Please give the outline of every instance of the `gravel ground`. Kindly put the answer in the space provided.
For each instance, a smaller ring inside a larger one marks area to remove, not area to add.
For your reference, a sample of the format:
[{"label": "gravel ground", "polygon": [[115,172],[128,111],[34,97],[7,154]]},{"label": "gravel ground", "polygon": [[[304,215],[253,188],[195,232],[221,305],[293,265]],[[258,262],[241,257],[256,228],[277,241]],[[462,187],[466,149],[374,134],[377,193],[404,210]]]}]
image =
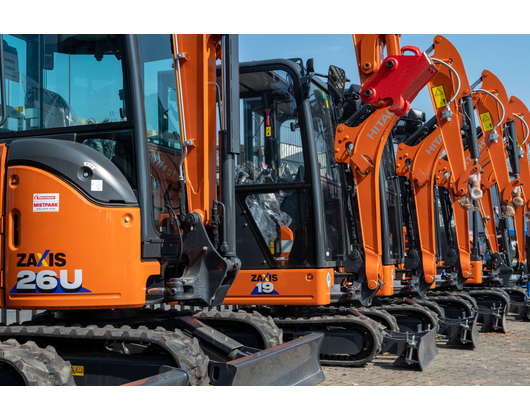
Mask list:
[{"label": "gravel ground", "polygon": [[357,368],[351,368],[324,366],[323,370],[326,376],[326,380],[318,385],[323,386],[347,386],[351,385],[362,386],[399,386],[432,385],[448,386],[457,385],[485,385],[489,386],[510,385],[530,385],[530,322],[514,322],[514,316],[508,315],[507,334],[497,333],[480,333],[480,341],[478,347],[474,350],[465,350],[447,346],[445,341],[440,338],[437,342],[439,353],[427,368],[422,372],[409,367],[394,366],[395,355],[380,355],[372,362],[363,367]]}]

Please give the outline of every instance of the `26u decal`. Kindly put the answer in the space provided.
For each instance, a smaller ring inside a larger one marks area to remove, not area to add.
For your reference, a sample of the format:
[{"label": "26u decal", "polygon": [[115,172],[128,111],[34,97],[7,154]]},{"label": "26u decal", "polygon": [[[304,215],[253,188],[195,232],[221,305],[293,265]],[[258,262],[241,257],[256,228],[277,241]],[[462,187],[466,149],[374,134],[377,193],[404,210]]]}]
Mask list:
[{"label": "26u decal", "polygon": [[74,270],[74,278],[72,283],[68,281],[68,270],[61,270],[58,277],[56,272],[51,270],[44,270],[37,273],[29,270],[20,271],[17,276],[17,293],[33,293],[37,292],[44,293],[55,293],[60,285],[63,292],[70,293],[75,293],[80,291],[82,287],[82,270],[78,270]]}]

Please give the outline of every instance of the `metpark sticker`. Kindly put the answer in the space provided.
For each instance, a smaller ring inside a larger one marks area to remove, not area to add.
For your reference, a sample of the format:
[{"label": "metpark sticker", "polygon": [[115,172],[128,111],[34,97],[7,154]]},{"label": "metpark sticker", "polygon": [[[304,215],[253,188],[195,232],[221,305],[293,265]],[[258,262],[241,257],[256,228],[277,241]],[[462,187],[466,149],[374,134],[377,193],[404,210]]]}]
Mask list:
[{"label": "metpark sticker", "polygon": [[43,193],[41,194],[33,194],[33,212],[59,212],[59,193]]}]

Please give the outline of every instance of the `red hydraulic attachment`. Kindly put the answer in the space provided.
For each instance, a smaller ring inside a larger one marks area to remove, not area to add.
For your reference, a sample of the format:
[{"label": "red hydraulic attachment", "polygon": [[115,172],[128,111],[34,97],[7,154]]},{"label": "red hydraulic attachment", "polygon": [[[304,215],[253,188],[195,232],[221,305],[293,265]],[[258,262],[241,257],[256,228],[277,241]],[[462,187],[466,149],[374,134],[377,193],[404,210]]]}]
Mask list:
[{"label": "red hydraulic attachment", "polygon": [[[361,90],[361,99],[366,103],[370,104],[375,108],[379,108],[389,106],[389,111],[399,116],[403,116],[407,114],[410,109],[410,102],[416,97],[419,92],[438,72],[436,67],[429,57],[418,48],[413,46],[405,46],[401,49],[402,55],[397,55],[387,56],[381,64],[378,71],[374,76]],[[404,55],[406,51],[414,53],[412,55]]]}]

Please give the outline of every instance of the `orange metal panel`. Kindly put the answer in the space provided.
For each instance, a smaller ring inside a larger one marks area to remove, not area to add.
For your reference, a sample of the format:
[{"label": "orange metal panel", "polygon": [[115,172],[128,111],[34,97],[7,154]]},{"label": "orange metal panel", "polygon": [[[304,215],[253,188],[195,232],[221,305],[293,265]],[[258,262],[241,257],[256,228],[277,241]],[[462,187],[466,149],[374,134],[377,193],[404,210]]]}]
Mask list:
[{"label": "orange metal panel", "polygon": [[466,284],[482,284],[482,265],[483,267],[482,261],[472,261],[471,266],[471,274],[468,279],[467,278]]},{"label": "orange metal panel", "polygon": [[[89,201],[73,188],[58,178],[40,169],[15,165],[7,169],[6,206],[5,260],[6,307],[16,309],[86,309],[132,307],[142,307],[145,303],[145,287],[148,276],[161,274],[159,262],[141,262],[140,208],[117,208],[101,207]],[[58,212],[34,212],[34,194],[48,194],[56,197]],[[14,214],[19,214],[18,240],[15,240]]]},{"label": "orange metal panel", "polygon": [[228,305],[326,305],[330,303],[330,287],[333,283],[334,275],[333,269],[309,269],[257,270],[241,270],[228,292],[223,304]]},{"label": "orange metal panel", "polygon": [[396,273],[395,266],[392,265],[388,266],[384,265],[383,268],[383,276],[382,280],[384,284],[381,288],[377,293],[376,296],[393,296],[394,292],[393,284],[395,277]]}]

